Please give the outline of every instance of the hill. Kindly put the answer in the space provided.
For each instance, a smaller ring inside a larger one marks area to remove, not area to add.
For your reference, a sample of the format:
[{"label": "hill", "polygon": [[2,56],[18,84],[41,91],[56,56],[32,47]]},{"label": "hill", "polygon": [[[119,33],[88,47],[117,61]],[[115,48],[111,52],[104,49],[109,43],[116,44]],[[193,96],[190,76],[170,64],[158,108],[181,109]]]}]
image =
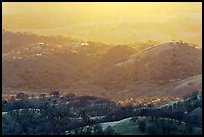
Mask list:
[{"label": "hill", "polygon": [[[173,89],[172,94],[174,96],[173,92],[179,87],[174,88],[175,84],[176,83],[181,80],[187,79],[196,75],[202,75],[202,54],[201,50],[191,46],[186,43],[172,42],[164,43],[159,45],[142,51],[130,57],[125,61],[111,66],[98,75],[94,81],[98,85],[105,88],[107,90],[114,91],[112,93],[129,95],[135,97],[141,95],[162,95]],[[196,81],[200,83],[203,82],[198,78]],[[190,86],[184,85],[186,88]],[[186,94],[184,93],[180,93],[180,94]]]},{"label": "hill", "polygon": [[[151,45],[156,42],[150,41],[146,43],[139,43],[131,46],[125,45],[106,45],[102,43],[92,42],[86,42],[60,36],[55,37],[53,36],[40,36],[32,34],[18,32],[14,33],[6,31],[3,31],[2,75],[3,93],[6,94],[14,94],[23,90],[25,90],[30,94],[40,94],[43,90],[48,92],[54,89],[58,89],[62,92],[67,93],[73,92],[79,95],[92,95],[111,98],[115,100],[120,100],[126,98],[142,96],[158,96],[175,95],[182,96],[192,91],[202,89],[201,83],[202,69],[202,50],[184,42],[169,42],[158,45]],[[138,50],[137,46],[149,48]]]}]

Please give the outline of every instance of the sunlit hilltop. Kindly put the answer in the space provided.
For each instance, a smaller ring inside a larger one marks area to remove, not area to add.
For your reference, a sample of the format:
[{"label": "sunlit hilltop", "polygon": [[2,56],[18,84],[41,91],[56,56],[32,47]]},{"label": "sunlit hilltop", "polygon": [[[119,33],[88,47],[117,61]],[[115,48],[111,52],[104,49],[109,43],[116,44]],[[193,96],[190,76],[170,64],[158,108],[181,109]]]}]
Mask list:
[{"label": "sunlit hilltop", "polygon": [[193,43],[197,43],[200,47],[202,42],[201,38],[202,34],[202,3],[195,3],[191,2],[185,3],[168,3],[170,2],[162,3],[157,2],[151,3],[146,3],[138,2],[134,3],[118,2],[111,3],[111,2],[106,3],[104,2],[100,3],[88,2],[85,3],[81,2],[55,3],[49,2],[51,3],[9,3],[3,2],[3,28],[8,30],[32,32],[40,34],[59,35],[70,36],[87,41],[97,41],[110,44],[133,43],[137,41],[155,40],[156,41],[163,42],[173,40],[182,40]]}]

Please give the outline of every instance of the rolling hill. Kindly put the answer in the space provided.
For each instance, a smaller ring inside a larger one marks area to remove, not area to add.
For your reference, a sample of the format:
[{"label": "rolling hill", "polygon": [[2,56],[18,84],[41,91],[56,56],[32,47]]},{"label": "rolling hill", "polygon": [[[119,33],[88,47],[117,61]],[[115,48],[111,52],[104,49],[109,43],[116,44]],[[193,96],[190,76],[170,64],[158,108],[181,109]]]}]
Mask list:
[{"label": "rolling hill", "polygon": [[[95,80],[95,84],[105,88],[107,90],[114,91],[112,93],[129,95],[134,97],[142,95],[147,95],[154,96],[168,94],[171,90],[170,94],[175,95],[174,91],[178,90],[179,87],[175,86],[183,82],[181,81],[187,78],[187,82],[192,76],[195,81],[196,74],[201,76],[202,72],[202,54],[201,50],[194,47],[190,46],[186,43],[173,42],[169,42],[165,43],[150,48],[142,51],[132,56],[124,62],[118,63],[109,67],[101,73],[99,73]],[[189,87],[194,87],[199,85],[200,89],[202,89],[201,85],[197,84],[193,84]],[[177,95],[182,95],[186,93],[182,92]],[[196,79],[202,83],[200,78]],[[185,88],[190,86],[188,86],[183,84]]]},{"label": "rolling hill", "polygon": [[[73,92],[78,95],[92,95],[113,98],[111,99],[118,100],[132,97],[136,98],[140,96],[160,96],[171,95],[182,96],[193,90],[197,90],[201,91],[202,86],[202,50],[183,42],[168,42],[152,46],[151,44],[148,49],[138,51],[133,47],[129,47],[125,45],[109,46],[100,43],[77,41],[69,39],[61,38],[61,42],[56,40],[52,39],[53,43],[48,41],[52,38],[42,37],[34,37],[34,35],[26,34],[11,34],[7,32],[4,37],[3,41],[3,49],[5,49],[2,55],[2,72],[3,92],[4,94],[9,93],[21,92],[22,90],[33,93],[39,93],[42,91],[49,91],[54,89],[58,89],[65,93],[69,92]],[[18,48],[18,43],[12,42],[13,37],[15,42],[20,41],[20,37],[14,35],[26,36],[26,42],[21,41]],[[42,42],[37,42],[39,38]],[[8,44],[9,41],[14,44]]]}]

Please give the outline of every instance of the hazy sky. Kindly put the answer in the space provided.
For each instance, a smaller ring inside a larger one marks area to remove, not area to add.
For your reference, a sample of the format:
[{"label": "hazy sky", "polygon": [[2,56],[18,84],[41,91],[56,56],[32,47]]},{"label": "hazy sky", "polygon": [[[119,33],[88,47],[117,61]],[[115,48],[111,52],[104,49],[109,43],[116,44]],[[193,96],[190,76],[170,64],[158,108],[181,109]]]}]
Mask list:
[{"label": "hazy sky", "polygon": [[198,3],[186,2],[188,3],[170,2],[161,3],[159,2],[126,2],[77,2],[58,3],[28,2],[19,2],[15,3],[3,2],[2,6],[3,22],[3,28],[16,31],[16,30],[33,32],[43,34],[51,34],[53,35],[58,34],[75,37],[84,40],[98,41],[108,43],[129,43],[137,41],[153,40],[160,41],[166,41],[174,39],[180,39],[201,44],[202,28],[202,2]]}]

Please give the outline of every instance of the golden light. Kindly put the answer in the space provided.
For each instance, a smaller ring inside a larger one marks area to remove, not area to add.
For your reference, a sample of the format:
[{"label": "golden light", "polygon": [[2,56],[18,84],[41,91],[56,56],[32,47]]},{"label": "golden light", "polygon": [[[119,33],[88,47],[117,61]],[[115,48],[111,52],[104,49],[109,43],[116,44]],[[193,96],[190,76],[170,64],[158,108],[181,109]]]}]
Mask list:
[{"label": "golden light", "polygon": [[135,2],[71,2],[61,3],[51,2],[47,3],[41,2],[16,2],[9,3],[7,2],[2,2],[3,20],[3,28],[10,30],[30,31],[31,32],[43,34],[59,34],[72,36],[84,40],[99,41],[107,43],[129,43],[138,40],[142,41],[151,39],[152,40],[163,41],[173,39],[180,39],[194,41],[201,44],[202,16],[202,2]]}]

